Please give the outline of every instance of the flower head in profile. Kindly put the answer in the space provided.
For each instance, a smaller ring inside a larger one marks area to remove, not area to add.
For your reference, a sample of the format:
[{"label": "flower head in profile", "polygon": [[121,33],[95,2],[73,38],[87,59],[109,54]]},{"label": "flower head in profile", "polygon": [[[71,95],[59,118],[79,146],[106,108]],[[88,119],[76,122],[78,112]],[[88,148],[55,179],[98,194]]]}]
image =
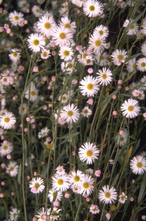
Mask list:
[{"label": "flower head in profile", "polygon": [[130,167],[133,173],[140,175],[145,173],[146,169],[146,158],[140,155],[136,155],[138,156],[133,157],[130,162]]},{"label": "flower head in profile", "polygon": [[79,87],[81,92],[83,96],[91,97],[95,96],[98,92],[99,91],[99,87],[97,78],[91,76],[87,76],[85,77],[80,81],[80,85]]},{"label": "flower head in profile", "polygon": [[135,118],[137,115],[138,117],[138,115],[140,111],[140,107],[138,105],[138,101],[134,99],[130,98],[130,99],[124,101],[124,102],[121,107],[121,109],[123,116],[125,116],[127,118]]},{"label": "flower head in profile", "polygon": [[106,187],[106,185],[102,187],[102,190],[99,190],[99,200],[104,203],[106,204],[110,203],[110,204],[114,203],[117,199],[117,193],[114,187],[110,188],[108,184]]},{"label": "flower head in profile", "polygon": [[98,159],[99,154],[99,150],[93,143],[87,142],[85,143],[79,148],[79,152],[78,152],[80,160],[83,162],[86,161],[86,164],[91,164],[96,160],[94,159]]},{"label": "flower head in profile", "polygon": [[31,178],[33,179],[29,182],[29,186],[30,188],[32,193],[37,194],[37,193],[41,193],[44,189],[45,188],[43,179],[39,177],[35,177],[37,178]]}]

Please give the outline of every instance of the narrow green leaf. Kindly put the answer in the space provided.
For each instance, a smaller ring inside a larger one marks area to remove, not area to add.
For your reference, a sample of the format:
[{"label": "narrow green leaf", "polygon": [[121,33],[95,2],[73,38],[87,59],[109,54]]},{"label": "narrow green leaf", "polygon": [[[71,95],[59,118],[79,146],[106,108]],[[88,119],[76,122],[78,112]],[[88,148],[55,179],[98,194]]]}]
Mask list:
[{"label": "narrow green leaf", "polygon": [[22,169],[21,171],[22,165],[20,163],[18,173],[18,178],[17,179],[19,184],[21,184],[21,173]]},{"label": "narrow green leaf", "polygon": [[146,188],[146,173],[143,178],[143,180],[140,190],[138,197],[138,201],[137,199],[138,204],[141,202],[145,195],[144,193]]}]

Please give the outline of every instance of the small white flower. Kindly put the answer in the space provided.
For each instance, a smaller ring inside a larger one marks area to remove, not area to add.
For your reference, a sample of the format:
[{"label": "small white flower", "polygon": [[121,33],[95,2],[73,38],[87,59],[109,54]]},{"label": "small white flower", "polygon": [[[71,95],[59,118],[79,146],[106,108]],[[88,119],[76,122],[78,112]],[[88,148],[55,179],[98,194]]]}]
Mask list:
[{"label": "small white flower", "polygon": [[112,79],[112,73],[109,69],[105,68],[101,69],[103,70],[97,70],[99,71],[95,74],[99,75],[97,76],[97,80],[100,85],[106,86],[111,83]]},{"label": "small white flower", "polygon": [[115,49],[117,50],[113,52],[111,56],[114,64],[119,66],[120,65],[122,64],[120,63],[124,63],[127,56],[127,52],[124,50]]},{"label": "small white flower", "polygon": [[124,204],[127,199],[127,197],[125,193],[123,191],[122,193],[119,197],[119,202],[122,204]]},{"label": "small white flower", "polygon": [[138,117],[138,115],[140,111],[140,107],[138,105],[138,101],[134,99],[130,98],[130,99],[124,101],[124,102],[121,107],[121,109],[123,116],[125,116],[127,118],[135,118],[137,115]]},{"label": "small white flower", "polygon": [[13,161],[12,161],[8,164],[7,169],[11,177],[15,177],[18,173],[18,167],[17,162]]},{"label": "small white flower", "polygon": [[42,51],[40,50],[44,48],[45,44],[44,37],[43,36],[36,33],[34,34],[29,35],[28,40],[28,44],[29,42],[28,46],[30,49],[31,50],[35,53]]},{"label": "small white flower", "polygon": [[93,0],[86,0],[83,4],[83,8],[84,14],[88,16],[89,17],[93,17],[100,16],[103,12],[103,5],[97,1]]},{"label": "small white flower", "polygon": [[16,123],[16,119],[14,115],[12,115],[14,114],[10,112],[6,112],[4,115],[0,116],[0,126],[5,129],[11,129],[14,125]]},{"label": "small white flower", "polygon": [[92,164],[97,158],[98,160],[99,152],[99,151],[97,147],[93,143],[87,142],[85,143],[79,148],[79,152],[78,152],[80,160],[83,162],[86,161],[86,164]]},{"label": "small white flower", "polygon": [[137,69],[142,72],[145,72],[146,70],[146,58],[141,58],[137,60]]},{"label": "small white flower", "polygon": [[80,81],[80,85],[79,87],[83,96],[92,97],[96,95],[94,94],[97,94],[99,90],[99,87],[97,78],[95,78],[91,76],[87,76],[85,77]]},{"label": "small white flower", "polygon": [[73,104],[68,104],[66,107],[65,105],[61,111],[61,118],[63,119],[68,123],[74,123],[72,122],[76,123],[78,120],[80,115],[79,112],[79,111],[75,105]]},{"label": "small white flower", "polygon": [[35,177],[37,178],[32,178],[32,179],[29,183],[29,188],[31,188],[31,192],[35,194],[42,192],[44,189],[45,188],[43,179],[39,178],[41,177]]},{"label": "small white flower", "polygon": [[133,157],[131,161],[130,162],[130,167],[133,173],[140,175],[145,173],[146,169],[146,158],[140,155],[136,155],[138,156]]},{"label": "small white flower", "polygon": [[104,203],[106,204],[110,203],[111,204],[115,202],[117,198],[117,193],[114,187],[110,188],[109,189],[109,185],[106,186],[106,185],[102,187],[102,190],[99,190],[99,200]]}]

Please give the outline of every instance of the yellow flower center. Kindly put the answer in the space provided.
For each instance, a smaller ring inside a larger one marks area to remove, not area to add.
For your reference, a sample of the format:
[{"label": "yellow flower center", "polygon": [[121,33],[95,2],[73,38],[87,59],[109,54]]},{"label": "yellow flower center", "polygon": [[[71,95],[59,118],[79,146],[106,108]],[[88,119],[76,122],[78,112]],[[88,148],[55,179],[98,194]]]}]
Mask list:
[{"label": "yellow flower center", "polygon": [[143,67],[145,67],[146,65],[146,63],[142,62],[141,65]]},{"label": "yellow flower center", "polygon": [[70,28],[72,26],[68,23],[66,23],[65,26],[65,28]]},{"label": "yellow flower center", "polygon": [[95,6],[94,5],[90,5],[89,8],[90,11],[94,11],[95,10]]},{"label": "yellow flower center", "polygon": [[47,52],[43,52],[43,56],[46,57],[47,57],[48,53],[47,55]]},{"label": "yellow flower center", "polygon": [[66,100],[66,96],[63,96],[62,99],[64,102]]},{"label": "yellow flower center", "polygon": [[90,188],[89,187],[89,183],[88,182],[84,182],[83,184],[83,188],[86,189]]},{"label": "yellow flower center", "polygon": [[104,33],[101,29],[99,32],[100,35],[103,35]]},{"label": "yellow flower center", "polygon": [[10,120],[7,116],[4,120],[5,123],[8,123]]},{"label": "yellow flower center", "polygon": [[134,109],[134,107],[132,105],[128,107],[128,111],[132,112]]},{"label": "yellow flower center", "polygon": [[61,186],[62,184],[63,186],[63,182],[64,183],[62,179],[58,179],[57,182],[57,184]]},{"label": "yellow flower center", "polygon": [[133,68],[136,69],[137,67],[136,62],[134,65],[133,63]]},{"label": "yellow flower center", "polygon": [[17,55],[17,52],[14,52],[13,55],[15,57],[17,57],[18,53]]},{"label": "yellow flower center", "polygon": [[100,60],[104,60],[104,56],[102,54],[100,57]]},{"label": "yellow flower center", "polygon": [[95,42],[95,46],[98,47],[102,46],[101,45],[101,40],[96,40]]},{"label": "yellow flower center", "polygon": [[61,39],[65,39],[66,38],[66,34],[63,32],[59,34],[59,38]]},{"label": "yellow flower center", "polygon": [[87,88],[88,90],[92,90],[93,89],[93,85],[94,84],[91,83],[87,84]]},{"label": "yellow flower center", "polygon": [[137,166],[140,170],[143,166],[144,165],[140,162],[139,163],[138,161]]},{"label": "yellow flower center", "polygon": [[73,65],[72,63],[68,63],[67,68],[71,68],[70,69],[74,66]]},{"label": "yellow flower center", "polygon": [[89,59],[86,60],[87,64],[88,64],[92,61]]},{"label": "yellow flower center", "polygon": [[69,51],[67,50],[65,50],[63,54],[65,55],[63,56],[69,56]]},{"label": "yellow flower center", "polygon": [[30,94],[31,96],[35,96],[36,94],[36,92],[35,91],[31,91]]},{"label": "yellow flower center", "polygon": [[124,201],[125,200],[125,196],[121,196],[121,200]]},{"label": "yellow flower center", "polygon": [[73,116],[73,111],[68,111],[67,114],[69,117]]},{"label": "yellow flower center", "polygon": [[88,110],[84,110],[84,114],[88,114]]},{"label": "yellow flower center", "polygon": [[132,30],[136,27],[133,25],[129,28]]},{"label": "yellow flower center", "polygon": [[19,17],[15,15],[14,18],[14,20],[18,20],[19,18]]},{"label": "yellow flower center", "polygon": [[86,155],[87,157],[91,157],[93,154],[92,150],[87,150]]},{"label": "yellow flower center", "polygon": [[106,198],[110,198],[111,194],[108,192],[106,192],[105,195]]},{"label": "yellow flower center", "polygon": [[33,42],[34,45],[37,46],[39,45],[39,40],[38,39],[34,39]]},{"label": "yellow flower center", "polygon": [[83,58],[84,59],[85,59],[87,55],[85,52],[82,56]]},{"label": "yellow flower center", "polygon": [[48,149],[51,149],[52,146],[51,143],[49,143],[46,145]]},{"label": "yellow flower center", "polygon": [[107,79],[107,75],[105,74],[106,73],[102,74],[102,77],[104,80]]},{"label": "yellow flower center", "polygon": [[46,29],[50,29],[51,25],[49,22],[46,22],[44,25],[44,26]]},{"label": "yellow flower center", "polygon": [[14,169],[15,168],[11,166],[9,169],[9,171],[13,171]]},{"label": "yellow flower center", "polygon": [[34,186],[35,188],[39,188],[40,186],[40,184],[39,183],[35,183]]},{"label": "yellow flower center", "polygon": [[7,82],[7,78],[3,78],[3,82]]},{"label": "yellow flower center", "polygon": [[121,142],[124,141],[124,137],[121,136],[120,139]]},{"label": "yellow flower center", "polygon": [[80,180],[80,178],[77,174],[74,178],[75,183],[76,182],[79,182]]},{"label": "yellow flower center", "polygon": [[3,146],[3,150],[7,150],[9,148],[6,146],[7,145]]},{"label": "yellow flower center", "polygon": [[119,54],[118,57],[119,60],[123,60],[124,58],[125,57],[121,54]]}]

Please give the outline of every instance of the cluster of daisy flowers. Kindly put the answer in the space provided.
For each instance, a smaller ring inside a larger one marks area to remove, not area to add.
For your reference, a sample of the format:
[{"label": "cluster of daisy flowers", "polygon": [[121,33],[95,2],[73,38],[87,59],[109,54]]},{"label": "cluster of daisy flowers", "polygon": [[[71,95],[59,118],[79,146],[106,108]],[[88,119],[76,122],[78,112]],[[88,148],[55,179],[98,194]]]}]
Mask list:
[{"label": "cluster of daisy flowers", "polygon": [[[0,69],[0,161],[2,176],[1,175],[0,197],[9,202],[5,209],[0,200],[0,205],[7,215],[1,218],[17,221],[23,217],[27,221],[29,215],[33,221],[63,220],[87,220],[91,218],[112,220],[121,211],[134,203],[138,194],[138,206],[144,202],[144,180],[146,169],[146,154],[139,141],[141,131],[145,126],[146,114],[145,101],[146,79],[145,73],[146,69],[146,19],[144,13],[145,4],[142,0],[136,4],[134,0],[123,1],[119,0],[100,1],[96,0],[86,0],[54,1],[39,0],[35,1],[19,0],[15,8],[0,0],[0,12],[2,16],[0,23],[0,49],[3,54]],[[125,9],[128,16],[120,17]],[[22,194],[22,200],[18,196],[18,189]],[[146,217],[141,211],[142,219],[146,221]],[[137,215],[137,211],[133,209],[133,214]],[[37,200],[37,205],[33,202]]]}]

